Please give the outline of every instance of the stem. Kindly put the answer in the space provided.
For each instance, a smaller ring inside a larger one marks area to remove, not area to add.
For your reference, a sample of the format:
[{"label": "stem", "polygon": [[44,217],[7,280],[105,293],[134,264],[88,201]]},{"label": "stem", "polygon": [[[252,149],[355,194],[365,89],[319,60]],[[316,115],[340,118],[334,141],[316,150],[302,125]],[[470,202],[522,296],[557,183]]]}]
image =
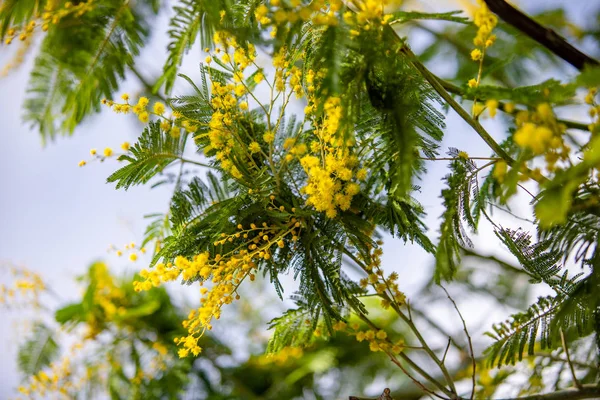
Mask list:
[{"label": "stem", "polygon": [[168,103],[168,100],[157,91],[154,90],[153,85],[150,84],[137,69],[136,69],[134,64],[129,65],[130,69],[138,79],[140,82],[145,88],[147,90],[153,95],[155,96],[165,103]]},{"label": "stem", "polygon": [[218,169],[213,166],[196,161],[184,158],[171,153],[155,153],[151,156],[159,158],[173,158],[181,160],[183,163],[187,163],[196,165],[212,169]]},{"label": "stem", "polygon": [[[560,357],[549,354],[538,352],[537,352],[533,355],[537,357],[547,358],[553,361],[564,363],[568,363],[568,361],[567,360]],[[595,370],[599,369],[596,366],[575,360],[571,360],[571,363],[575,366],[582,368]]]},{"label": "stem", "polygon": [[574,367],[571,361],[569,352],[567,344],[565,338],[564,333],[562,329],[560,329],[560,333],[562,345],[565,351],[565,353],[570,370],[573,380],[574,385],[580,390],[582,389],[582,385],[581,384],[578,380],[575,373]]},{"label": "stem", "polygon": [[402,46],[401,51],[410,58],[413,65],[432,86],[435,90],[459,115],[466,122],[471,126],[486,143],[490,148],[510,165],[512,165],[516,163],[514,159],[508,155],[483,127],[480,123],[471,117],[453,98],[445,89],[438,78],[432,73],[418,60],[416,56],[407,46]]},{"label": "stem", "polygon": [[[471,337],[467,328],[466,323],[456,303],[445,288],[440,285],[446,294],[448,298],[452,303],[463,324],[463,329],[467,338],[468,345],[470,354],[472,361],[473,374],[472,375],[472,392],[470,398],[471,400],[474,398],[476,385],[476,361],[473,348],[472,341]],[[449,341],[448,345],[451,343]]]},{"label": "stem", "polygon": [[[400,353],[399,356],[401,358],[410,365],[412,369],[413,369],[427,380],[434,385],[441,391],[453,399],[457,398],[456,393],[448,390],[445,386],[426,372],[404,353]],[[429,389],[422,383],[412,376],[401,364],[393,353],[386,351],[386,353],[395,364],[419,387],[426,392],[436,396],[436,397],[443,398]],[[359,318],[369,325],[372,329],[379,330],[379,328],[362,312],[360,310],[355,308],[354,310]]]},{"label": "stem", "polygon": [[456,398],[456,389],[453,380],[444,364],[437,356],[429,346],[421,334],[416,326],[413,322],[412,319],[407,317],[391,299],[385,293],[381,296],[389,301],[390,301],[392,307],[400,317],[409,327],[423,347],[423,349],[436,364],[437,364],[450,388],[454,397],[452,398]]},{"label": "stem", "polygon": [[[409,327],[423,347],[423,349],[429,356],[439,367],[450,389],[449,393],[444,392],[454,399],[457,398],[456,391],[453,380],[445,366],[429,346],[417,328],[412,321],[412,318],[405,315],[393,299],[389,297],[387,293],[384,292],[378,295],[385,300],[389,301],[392,308]],[[350,258],[364,271],[368,274],[366,266],[344,247],[343,252]]]}]

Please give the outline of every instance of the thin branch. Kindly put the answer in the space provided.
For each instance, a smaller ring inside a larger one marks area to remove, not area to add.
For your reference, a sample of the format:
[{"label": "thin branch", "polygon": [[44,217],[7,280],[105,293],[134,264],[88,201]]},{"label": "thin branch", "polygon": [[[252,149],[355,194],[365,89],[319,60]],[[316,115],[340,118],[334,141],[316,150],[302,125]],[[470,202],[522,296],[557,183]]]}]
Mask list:
[{"label": "thin branch", "polygon": [[[557,356],[547,353],[537,352],[533,355],[537,357],[547,358],[553,361],[564,363],[568,363],[568,361],[567,360]],[[575,366],[586,369],[597,370],[598,368],[597,366],[590,364],[589,364],[575,360],[571,360],[571,363]]]},{"label": "thin branch", "polygon": [[406,46],[402,46],[401,51],[411,59],[413,65],[430,84],[439,95],[458,113],[461,118],[471,126],[490,148],[510,165],[512,166],[516,164],[516,162],[492,137],[477,120],[473,119],[469,113],[460,106],[446,90],[437,77],[432,73],[419,61],[414,53]]},{"label": "thin branch", "polygon": [[474,251],[463,246],[461,249],[465,256],[475,257],[480,259],[487,260],[491,261],[497,264],[503,268],[517,274],[523,274],[533,278],[533,275],[529,272],[523,269],[510,264],[494,256],[490,255],[484,255],[477,253]]},{"label": "thin branch", "polygon": [[[434,36],[438,41],[441,40],[445,41],[455,48],[458,52],[466,57],[470,60],[471,56],[470,54],[472,49],[466,46],[459,41],[455,39],[455,36],[433,30],[419,22],[413,21],[414,26]],[[499,82],[508,87],[511,86],[507,80],[502,74],[501,69],[492,69],[491,76]],[[497,63],[499,59],[487,55],[483,60],[484,67],[491,67]]]},{"label": "thin branch", "polygon": [[487,202],[490,206],[506,213],[517,219],[531,224],[535,224],[535,222],[531,220],[517,215],[511,211],[502,207],[498,206],[498,205],[491,202]]},{"label": "thin branch", "polygon": [[448,342],[442,357],[441,362],[444,363],[449,349],[451,344],[452,344],[452,339],[449,335],[448,340]]},{"label": "thin branch", "polygon": [[553,53],[578,69],[582,70],[586,64],[593,65],[600,65],[598,61],[588,56],[577,49],[570,44],[561,36],[551,29],[544,27],[530,17],[515,8],[504,0],[484,0],[490,10],[496,14],[504,21],[520,31],[546,48]]},{"label": "thin branch", "polygon": [[472,344],[472,340],[467,327],[466,322],[456,303],[449,293],[446,288],[441,285],[440,286],[446,294],[448,298],[452,303],[462,323],[465,334],[467,338],[468,345],[470,354],[472,361],[473,374],[472,375],[472,392],[470,398],[471,400],[474,398],[476,385],[476,360],[474,354],[473,346]]},{"label": "thin branch", "polygon": [[574,385],[580,390],[582,389],[582,385],[581,384],[578,380],[576,376],[573,364],[571,361],[569,352],[567,344],[565,338],[564,333],[562,329],[560,329],[560,333],[562,345],[564,350],[573,380]]},{"label": "thin branch", "polygon": [[[402,352],[398,355],[411,366],[411,368],[449,397],[453,399],[456,398],[455,392],[449,391],[446,387],[416,364],[412,359]],[[400,363],[393,353],[386,351],[386,353],[390,358],[393,363],[397,365],[408,378],[416,385],[424,391],[435,396],[443,399],[443,397],[429,389],[422,383],[408,372]],[[360,309],[355,309],[357,316],[373,329],[380,330]]]},{"label": "thin branch", "polygon": [[145,89],[165,103],[168,103],[168,100],[159,93],[158,91],[154,90],[154,88],[143,76],[135,67],[132,63],[129,67],[130,69],[138,79]]}]

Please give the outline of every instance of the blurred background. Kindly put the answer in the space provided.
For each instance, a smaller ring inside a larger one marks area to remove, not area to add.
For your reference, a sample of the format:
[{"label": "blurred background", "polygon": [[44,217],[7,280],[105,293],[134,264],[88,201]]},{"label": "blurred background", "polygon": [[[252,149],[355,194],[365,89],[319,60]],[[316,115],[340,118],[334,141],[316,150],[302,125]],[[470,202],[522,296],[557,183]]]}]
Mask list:
[{"label": "blurred background", "polygon": [[[60,137],[44,146],[38,134],[21,121],[22,105],[33,58],[26,55],[23,64],[0,79],[0,224],[0,283],[11,280],[7,265],[20,265],[40,273],[56,295],[45,299],[50,307],[78,299],[81,293],[73,277],[85,272],[91,261],[104,259],[118,276],[144,268],[149,260],[143,255],[135,263],[108,251],[110,244],[122,248],[129,242],[140,242],[147,222],[143,215],[166,211],[172,190],[165,185],[152,190],[147,187],[133,187],[126,192],[106,183],[106,178],[119,166],[115,158],[102,162],[91,162],[83,168],[76,166],[81,159],[89,159],[89,149],[118,148],[123,141],[134,143],[143,126],[134,117],[118,115],[106,110],[85,120],[72,137]],[[431,276],[432,258],[416,246],[385,237],[383,265],[386,272],[399,272],[401,287],[409,298],[422,290]],[[267,290],[247,288],[252,295],[245,319],[235,319],[240,324],[253,325],[262,338],[248,337],[216,324],[215,332],[237,351],[235,357],[241,360],[253,351],[252,340],[265,340],[268,336],[265,322],[285,308],[269,285],[260,285]],[[23,323],[29,314],[18,308],[0,308],[0,398],[8,398],[22,379],[16,368],[17,345],[29,327]],[[471,335],[481,340],[483,331],[510,314],[510,306],[472,297],[460,298],[459,304],[472,330]],[[570,21],[584,27],[594,26],[599,7],[598,0],[567,2],[556,0],[530,0],[515,2],[528,13],[537,14],[551,9],[562,8]],[[151,42],[139,57],[140,72],[150,80],[160,75],[167,42],[166,34],[170,4],[164,4],[164,11],[157,20]],[[444,162],[430,163],[418,197],[428,214],[426,222],[431,228],[430,237],[436,240],[440,205],[440,181],[447,172]],[[473,155],[488,156],[486,145],[451,111],[447,116],[447,133],[442,152],[451,144]],[[403,27],[417,55],[438,40],[430,31],[443,32],[445,25],[425,24],[421,27]],[[539,72],[526,77],[520,84],[534,84],[550,77],[560,79],[575,75],[576,71],[568,66],[541,66],[533,61],[528,67]],[[439,58],[428,62],[428,66],[441,77],[453,78],[461,66],[460,55],[450,49]],[[510,260],[489,227],[484,224],[474,242],[479,252]],[[438,12],[464,8],[466,1],[423,1],[404,1],[405,7]],[[203,58],[199,43],[185,58],[183,72],[193,78],[199,76],[198,63]],[[171,284],[168,289],[181,304],[194,304],[198,294],[190,288]],[[528,196],[520,195],[511,200],[511,212],[526,219],[532,219]],[[120,93],[126,92],[134,97],[147,94],[136,76],[130,76],[122,85]],[[498,210],[495,215],[503,226],[531,229],[531,224]],[[507,122],[498,117],[482,121],[484,125],[497,139],[503,138]],[[432,312],[431,317],[456,328],[456,319],[448,323],[450,309],[446,306]],[[0,69],[13,59],[16,47],[0,45]],[[570,120],[589,121],[585,110],[565,110]],[[598,56],[600,50],[590,41],[575,44],[593,56]],[[173,94],[184,94],[187,87],[179,81]],[[287,296],[293,292],[293,283],[288,279]],[[450,287],[451,294],[459,295],[461,288]],[[226,313],[240,312],[231,308]]]}]

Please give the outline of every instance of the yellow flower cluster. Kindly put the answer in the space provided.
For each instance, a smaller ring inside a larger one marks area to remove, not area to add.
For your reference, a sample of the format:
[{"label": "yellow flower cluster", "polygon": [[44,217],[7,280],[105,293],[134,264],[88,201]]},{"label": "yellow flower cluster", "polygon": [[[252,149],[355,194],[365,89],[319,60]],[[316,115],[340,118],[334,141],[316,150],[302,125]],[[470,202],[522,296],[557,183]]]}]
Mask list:
[{"label": "yellow flower cluster", "polygon": [[286,346],[279,351],[275,353],[264,354],[259,356],[254,360],[257,364],[262,365],[268,365],[275,364],[278,366],[283,366],[290,362],[293,362],[298,359],[302,357],[304,353],[301,347]]},{"label": "yellow flower cluster", "polygon": [[27,398],[71,398],[83,385],[83,381],[77,382],[71,378],[72,370],[70,357],[64,357],[60,363],[52,363],[49,369],[44,369],[30,377],[27,385],[23,385],[18,388],[19,393]]},{"label": "yellow flower cluster", "polygon": [[[136,104],[129,104],[130,95],[126,93],[120,96],[124,103],[118,103],[112,100],[103,99],[102,104],[106,105],[117,113],[127,114],[131,112],[136,115],[142,123],[148,123],[152,114],[160,120],[160,129],[173,138],[179,138],[181,135],[181,129],[185,129],[188,132],[192,133],[197,131],[198,127],[194,122],[183,119],[180,113],[174,110],[171,117],[166,116],[166,107],[164,103],[158,101],[153,104],[151,111],[148,111],[149,99],[143,96],[139,98]],[[125,151],[129,151],[130,146],[128,142],[124,142],[120,147]]]},{"label": "yellow flower cluster", "polygon": [[596,103],[595,99],[598,89],[594,88],[589,90],[585,97],[585,103],[590,106],[589,110],[589,114],[592,119],[592,123],[588,126],[588,130],[594,135],[600,134],[600,106]]},{"label": "yellow flower cluster", "polygon": [[301,158],[300,162],[308,177],[307,184],[301,191],[307,195],[306,203],[318,211],[323,212],[330,218],[335,218],[339,209],[345,211],[349,209],[353,197],[360,192],[360,185],[356,182],[359,163],[357,156],[352,151],[353,140],[344,140],[343,135],[340,131],[340,122],[343,110],[340,97],[330,97],[325,101],[323,119],[313,119],[314,132],[317,139],[310,144],[310,153]]},{"label": "yellow flower cluster", "polygon": [[390,341],[387,334],[384,330],[372,330],[374,329],[361,330],[359,323],[353,323],[348,326],[346,323],[340,321],[334,325],[334,330],[339,331],[345,331],[346,333],[355,337],[357,341],[361,342],[366,340],[369,344],[370,350],[374,352],[379,352],[379,351],[395,355],[400,354],[404,348],[404,341],[401,339],[395,342]]},{"label": "yellow flower cluster", "polygon": [[0,305],[5,304],[16,304],[23,305],[27,304],[36,307],[40,305],[39,296],[47,289],[40,275],[23,267],[10,266],[8,268],[14,280],[9,286],[0,282]]},{"label": "yellow flower cluster", "polygon": [[399,288],[397,283],[398,275],[396,272],[392,272],[386,279],[384,276],[384,272],[381,266],[381,257],[383,253],[382,249],[380,247],[376,247],[371,250],[368,260],[362,260],[366,263],[364,270],[369,274],[366,278],[361,279],[360,284],[361,287],[366,289],[370,285],[379,295],[383,295],[387,298],[382,299],[381,303],[382,309],[388,309],[393,301],[398,307],[406,303],[406,296]]},{"label": "yellow flower cluster", "polygon": [[468,85],[470,87],[477,87],[480,83],[482,68],[486,49],[494,44],[496,37],[492,32],[497,23],[497,18],[493,13],[492,14],[483,0],[477,0],[479,6],[474,15],[474,24],[479,28],[473,42],[476,47],[471,53],[471,59],[478,62],[480,66],[477,78],[469,80]]},{"label": "yellow flower cluster", "polygon": [[357,27],[349,32],[353,35],[358,36],[361,30],[368,31],[375,27],[387,24],[393,15],[385,13],[386,8],[391,5],[397,6],[402,2],[397,0],[360,0],[352,2],[353,6],[350,11],[347,6],[342,0],[332,0],[328,1],[320,0],[312,1],[306,5],[302,5],[300,0],[293,0],[285,4],[279,0],[270,1],[271,8],[263,4],[256,9],[255,16],[262,26],[274,25],[273,36],[278,29],[284,28],[299,21],[309,21],[316,26],[337,26],[342,18],[346,24]]},{"label": "yellow flower cluster", "polygon": [[88,0],[76,3],[66,2],[61,8],[57,8],[60,2],[56,0],[51,0],[46,2],[41,18],[39,18],[39,14],[33,19],[19,27],[14,27],[8,30],[5,39],[5,44],[11,44],[14,38],[18,36],[19,40],[24,41],[30,38],[38,26],[41,26],[42,31],[47,31],[51,24],[57,25],[64,17],[71,16],[79,17],[88,12],[94,9],[93,0]]},{"label": "yellow flower cluster", "polygon": [[109,245],[108,252],[114,252],[119,257],[123,255],[124,253],[128,253],[128,257],[130,261],[135,262],[138,258],[137,250],[144,255],[147,251],[145,247],[138,247],[134,242],[130,242],[132,243],[125,244],[123,250],[117,248],[113,245]]},{"label": "yellow flower cluster", "polygon": [[516,115],[515,120],[517,127],[513,139],[518,146],[531,152],[533,156],[544,155],[545,157],[547,171],[551,172],[555,171],[557,162],[561,160],[565,161],[568,160],[571,149],[565,143],[563,139],[563,135],[566,130],[566,126],[558,122],[550,105],[546,103],[542,103],[538,105],[534,111],[521,111]]},{"label": "yellow flower cluster", "polygon": [[492,32],[497,24],[497,18],[488,8],[484,0],[478,0],[479,7],[474,16],[474,23],[478,28],[477,34],[473,42],[475,46],[484,49],[490,47],[494,42],[496,38]]},{"label": "yellow flower cluster", "polygon": [[[93,279],[96,283],[93,294],[94,304],[98,305],[104,313],[103,320],[112,320],[115,315],[122,314],[126,312],[123,302],[125,296],[121,288],[120,289],[116,284],[105,263],[96,263],[91,271],[94,275]],[[86,335],[86,339],[93,339],[100,333],[102,321],[98,319],[99,317],[94,313],[90,313],[87,320],[88,330]]]},{"label": "yellow flower cluster", "polygon": [[[237,289],[245,278],[254,279],[258,261],[271,259],[273,253],[279,248],[283,248],[288,237],[296,241],[303,224],[291,216],[288,224],[283,226],[269,226],[266,222],[259,226],[252,224],[245,229],[241,224],[237,226],[237,231],[232,234],[224,234],[213,244],[217,247],[232,243],[236,244],[234,249],[223,254],[217,254],[213,257],[207,252],[196,255],[190,260],[184,257],[177,257],[174,263],[159,264],[152,270],[144,270],[139,273],[146,280],[134,283],[135,291],[148,290],[161,284],[181,278],[186,281],[200,280],[202,306],[191,311],[183,325],[188,332],[187,336],[174,339],[180,347],[179,356],[186,357],[192,353],[195,357],[202,351],[198,343],[205,330],[210,330],[212,320],[220,318],[222,306],[238,299]],[[213,283],[209,289],[203,285],[207,282]]]},{"label": "yellow flower cluster", "polygon": [[[149,99],[143,96],[139,98],[137,104],[133,105],[129,103],[129,95],[126,93],[121,96],[125,103],[117,103],[112,100],[103,99],[101,103],[110,107],[117,113],[121,113],[128,114],[130,111],[137,115],[139,120],[144,123],[148,123],[150,118],[150,112],[147,111],[147,107],[149,103]],[[165,113],[165,105],[159,101],[153,104],[153,114],[160,117]]]},{"label": "yellow flower cluster", "polygon": [[32,38],[28,37],[22,41],[21,46],[17,50],[15,54],[11,60],[6,64],[4,66],[0,72],[0,77],[6,77],[12,71],[18,69],[23,63],[25,59],[26,53],[31,49],[33,42]]},{"label": "yellow flower cluster", "polygon": [[271,9],[263,4],[258,7],[255,12],[255,16],[260,25],[267,26],[274,24],[280,27],[300,21],[310,21],[316,25],[332,25],[334,26],[338,24],[338,19],[336,12],[340,10],[343,5],[341,0],[326,1],[322,0],[315,0],[306,5],[302,5],[301,0],[292,0],[285,4],[279,0],[270,0]]},{"label": "yellow flower cluster", "polygon": [[[204,148],[205,153],[216,152],[216,159],[221,163],[221,167],[235,178],[239,179],[242,176],[236,164],[243,163],[250,168],[257,167],[251,155],[260,151],[260,144],[254,142],[248,150],[242,136],[248,132],[241,132],[241,128],[238,122],[244,112],[248,110],[248,102],[246,98],[250,91],[245,82],[245,71],[251,66],[256,66],[258,71],[254,74],[254,81],[257,85],[263,80],[264,76],[254,61],[256,57],[256,51],[253,45],[248,43],[246,47],[239,44],[235,38],[228,37],[227,32],[215,32],[214,42],[222,47],[216,47],[214,57],[220,56],[222,62],[228,65],[233,73],[233,82],[224,84],[214,80],[211,85],[211,104],[214,110],[208,126],[208,137],[210,145]],[[206,61],[211,62],[213,58],[209,56]],[[265,134],[265,141],[270,138]]]},{"label": "yellow flower cluster", "polygon": [[381,330],[376,331],[372,330],[367,330],[365,331],[360,331],[356,332],[355,336],[357,341],[361,342],[365,340],[369,341],[369,347],[371,351],[376,352],[380,351],[385,352],[390,352],[395,355],[400,354],[403,350],[404,343],[403,340],[400,340],[395,343],[391,343],[384,339],[387,339],[387,334],[385,331]]}]

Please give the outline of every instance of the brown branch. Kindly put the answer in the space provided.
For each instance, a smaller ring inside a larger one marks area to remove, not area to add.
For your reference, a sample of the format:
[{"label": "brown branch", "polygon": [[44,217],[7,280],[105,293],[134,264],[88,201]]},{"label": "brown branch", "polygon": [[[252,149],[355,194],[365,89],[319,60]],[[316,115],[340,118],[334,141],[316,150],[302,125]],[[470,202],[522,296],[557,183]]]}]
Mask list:
[{"label": "brown branch", "polygon": [[520,31],[540,44],[556,55],[569,63],[581,71],[586,64],[593,65],[600,65],[598,61],[588,56],[577,49],[570,44],[561,36],[551,29],[544,27],[530,17],[513,7],[504,0],[484,0],[490,10],[496,14],[504,21]]},{"label": "brown branch", "polygon": [[582,385],[582,389],[576,389],[574,388],[556,391],[545,394],[534,395],[522,397],[499,399],[502,400],[571,400],[592,399],[596,399],[600,398],[600,387],[594,384],[590,384],[588,385]]}]

